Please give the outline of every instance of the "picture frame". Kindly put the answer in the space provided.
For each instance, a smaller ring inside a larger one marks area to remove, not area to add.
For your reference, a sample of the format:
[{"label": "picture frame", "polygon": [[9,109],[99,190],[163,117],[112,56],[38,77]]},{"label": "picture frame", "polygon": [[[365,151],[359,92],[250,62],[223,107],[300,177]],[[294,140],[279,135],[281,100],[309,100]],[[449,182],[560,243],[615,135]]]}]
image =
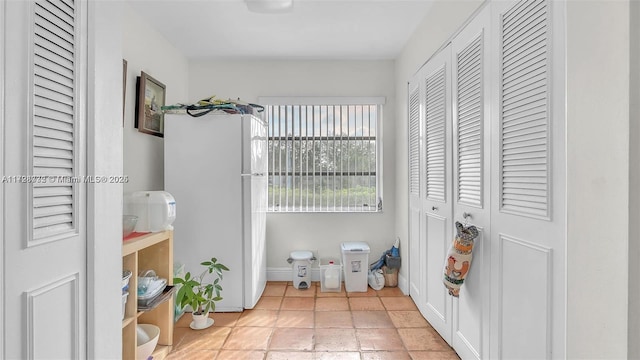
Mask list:
[{"label": "picture frame", "polygon": [[137,79],[137,94],[136,109],[135,126],[140,132],[160,137],[164,137],[164,115],[160,108],[165,105],[166,91],[166,86],[143,71],[141,74]]},{"label": "picture frame", "polygon": [[127,76],[127,71],[128,63],[126,59],[123,59],[123,101],[122,105],[123,111],[122,124],[123,128],[125,123],[126,108],[125,103],[126,105],[126,96]]}]

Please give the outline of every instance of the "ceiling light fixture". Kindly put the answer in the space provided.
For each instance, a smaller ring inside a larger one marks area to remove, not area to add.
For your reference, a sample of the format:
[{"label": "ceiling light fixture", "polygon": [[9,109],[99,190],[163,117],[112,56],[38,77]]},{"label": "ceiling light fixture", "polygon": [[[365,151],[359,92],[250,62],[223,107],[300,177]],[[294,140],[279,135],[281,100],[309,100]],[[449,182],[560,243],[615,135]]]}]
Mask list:
[{"label": "ceiling light fixture", "polygon": [[250,11],[260,13],[282,13],[291,11],[293,7],[293,0],[245,0],[246,5]]}]

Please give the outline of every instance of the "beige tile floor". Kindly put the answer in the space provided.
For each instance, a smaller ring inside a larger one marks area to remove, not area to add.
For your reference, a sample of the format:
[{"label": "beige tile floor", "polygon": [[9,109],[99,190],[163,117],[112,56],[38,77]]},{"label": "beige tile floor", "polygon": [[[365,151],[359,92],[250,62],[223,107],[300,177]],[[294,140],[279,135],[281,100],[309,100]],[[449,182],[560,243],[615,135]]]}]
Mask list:
[{"label": "beige tile floor", "polygon": [[290,282],[269,282],[260,300],[254,309],[238,313],[212,313],[215,324],[208,329],[195,331],[189,328],[191,314],[185,314],[176,324],[174,332],[174,347],[167,359],[212,360],[234,359],[287,360],[352,360],[459,359],[455,353],[420,314],[412,300],[396,288],[384,288],[378,292],[368,287],[367,293],[321,292],[319,283],[313,283],[309,289],[301,290],[295,289]]}]

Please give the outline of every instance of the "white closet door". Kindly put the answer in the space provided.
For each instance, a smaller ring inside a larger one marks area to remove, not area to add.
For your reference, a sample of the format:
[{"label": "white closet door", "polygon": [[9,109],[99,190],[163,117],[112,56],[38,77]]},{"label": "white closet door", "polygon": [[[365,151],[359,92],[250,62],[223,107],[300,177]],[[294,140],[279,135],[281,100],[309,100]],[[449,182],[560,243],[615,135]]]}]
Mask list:
[{"label": "white closet door", "polygon": [[4,156],[3,173],[3,206],[4,284],[4,352],[0,357],[10,359],[81,359],[87,357],[87,287],[86,182],[82,180],[86,173],[86,52],[87,48],[86,2],[69,0],[3,1],[5,13],[0,22],[6,34],[1,44],[5,48],[3,94],[4,112],[2,152]]},{"label": "white closet door", "polygon": [[494,28],[494,69],[492,77],[497,80],[492,95],[496,100],[492,102],[493,112],[491,228],[492,275],[491,286],[492,295],[491,359],[563,358],[565,353],[565,276],[564,194],[565,180],[563,74],[563,5],[559,2],[539,0],[493,2],[492,21]]},{"label": "white closet door", "polygon": [[473,257],[468,275],[461,289],[459,298],[453,298],[453,335],[452,346],[462,359],[480,359],[489,357],[489,337],[485,335],[489,333],[490,265],[490,160],[490,108],[488,101],[490,78],[488,62],[489,46],[488,42],[490,17],[490,9],[487,5],[452,41],[452,67],[453,141],[454,221],[467,222],[477,227],[480,232],[474,244]]},{"label": "white closet door", "polygon": [[424,158],[421,154],[422,140],[422,122],[420,101],[421,97],[419,76],[417,76],[409,83],[409,105],[408,109],[409,119],[408,127],[409,189],[409,293],[416,303],[425,303],[421,297],[424,292],[424,261],[420,258],[421,250],[425,245],[423,230],[421,226],[422,221],[421,190],[423,186],[420,176]]},{"label": "white closet door", "polygon": [[424,272],[426,283],[423,301],[419,306],[429,322],[442,336],[447,342],[451,343],[451,299],[442,282],[444,258],[452,239],[452,185],[451,102],[451,68],[450,64],[451,52],[450,46],[448,46],[433,57],[421,70],[422,76],[424,115],[424,169],[421,175],[424,179],[424,190],[422,194],[423,222],[422,226],[425,230],[425,246],[419,250],[421,259],[426,259]]}]

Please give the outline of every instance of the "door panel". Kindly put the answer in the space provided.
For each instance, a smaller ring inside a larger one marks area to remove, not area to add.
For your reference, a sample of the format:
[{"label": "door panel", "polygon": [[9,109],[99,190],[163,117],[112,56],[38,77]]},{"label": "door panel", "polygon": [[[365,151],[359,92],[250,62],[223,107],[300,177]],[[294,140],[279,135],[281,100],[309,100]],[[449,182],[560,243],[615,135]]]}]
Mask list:
[{"label": "door panel", "polygon": [[499,330],[497,334],[500,344],[500,357],[506,359],[545,359],[550,358],[551,352],[550,340],[551,328],[551,310],[550,306],[551,286],[551,249],[523,240],[513,238],[508,236],[499,235],[499,273],[497,301],[502,310],[499,316]]},{"label": "door panel", "polygon": [[473,258],[470,270],[461,290],[459,298],[453,298],[453,312],[454,324],[452,346],[463,359],[474,359],[489,358],[489,337],[482,335],[489,332],[489,320],[490,240],[490,209],[488,202],[490,191],[490,107],[487,102],[490,89],[488,60],[489,54],[488,38],[489,33],[490,9],[487,5],[452,41],[452,55],[453,153],[454,195],[453,222],[458,221],[476,226],[481,232],[474,242]]},{"label": "door panel", "polygon": [[[448,222],[447,218],[432,214],[426,214],[427,244],[426,242],[427,273],[431,276],[427,279],[426,294],[425,299],[429,316],[427,320],[442,334],[450,333],[450,315],[451,307],[449,295],[444,286],[442,281],[438,281],[443,272],[443,261],[450,242],[447,238]],[[440,274],[439,278],[436,274]]]},{"label": "door panel", "polygon": [[86,357],[87,238],[86,233],[86,75],[85,71],[87,42],[86,5],[85,1],[52,1],[3,2],[6,12],[1,24],[5,27],[5,56],[4,107],[5,111],[3,153],[14,155],[5,157],[3,185],[3,207],[12,211],[5,213],[3,228],[4,244],[4,297],[5,315],[5,342],[4,357],[9,359],[54,358],[77,359]]},{"label": "door panel", "polygon": [[[79,359],[80,326],[75,320],[79,317],[77,300],[80,286],[78,273],[38,289],[26,292],[26,296],[28,309],[27,314],[27,334],[29,334],[27,349],[27,357],[38,359]],[[56,311],[51,311],[51,304],[56,304]],[[57,339],[55,343],[51,343],[50,339]]]},{"label": "door panel", "polygon": [[421,104],[420,99],[421,90],[419,77],[414,77],[409,85],[409,109],[408,107],[409,119],[408,129],[409,145],[408,151],[409,157],[409,233],[409,294],[420,308],[424,303],[424,266],[424,262],[421,256],[424,246],[424,229],[422,225],[422,202],[421,195],[423,186],[421,174],[423,167],[423,156],[421,156],[422,142],[423,135],[422,130]]},{"label": "door panel", "polygon": [[422,86],[424,86],[424,140],[423,153],[425,158],[423,172],[425,188],[422,198],[422,207],[424,214],[426,253],[421,254],[426,259],[425,280],[426,284],[425,305],[423,314],[431,324],[443,337],[447,342],[451,343],[451,304],[448,293],[442,282],[445,255],[452,238],[452,192],[451,169],[452,156],[451,135],[451,69],[450,64],[451,48],[448,46],[430,60],[421,70]]},{"label": "door panel", "polygon": [[484,350],[488,351],[488,346],[484,346],[484,342],[488,342],[487,336],[483,333],[483,329],[488,327],[489,318],[486,311],[484,311],[487,301],[486,297],[487,293],[486,284],[488,283],[489,273],[481,271],[487,267],[488,258],[484,256],[485,252],[485,232],[483,228],[478,228],[479,234],[474,246],[472,263],[469,272],[461,289],[459,298],[453,300],[453,347],[462,359],[475,358],[487,358],[482,355]]},{"label": "door panel", "polygon": [[565,206],[564,87],[563,4],[559,2],[537,0],[496,2],[492,8],[494,66],[491,77],[497,81],[492,93],[493,121],[492,138],[492,177],[497,180],[492,182],[491,225],[492,261],[491,290],[492,294],[491,349],[491,358],[565,358],[566,277],[565,268]]},{"label": "door panel", "polygon": [[423,262],[420,238],[421,240],[421,229],[420,225],[422,212],[419,208],[411,207],[409,211],[409,225],[410,247],[409,258],[410,288],[409,286],[410,295],[416,304],[420,304],[424,302],[421,300],[422,292],[422,277],[421,265]]}]

